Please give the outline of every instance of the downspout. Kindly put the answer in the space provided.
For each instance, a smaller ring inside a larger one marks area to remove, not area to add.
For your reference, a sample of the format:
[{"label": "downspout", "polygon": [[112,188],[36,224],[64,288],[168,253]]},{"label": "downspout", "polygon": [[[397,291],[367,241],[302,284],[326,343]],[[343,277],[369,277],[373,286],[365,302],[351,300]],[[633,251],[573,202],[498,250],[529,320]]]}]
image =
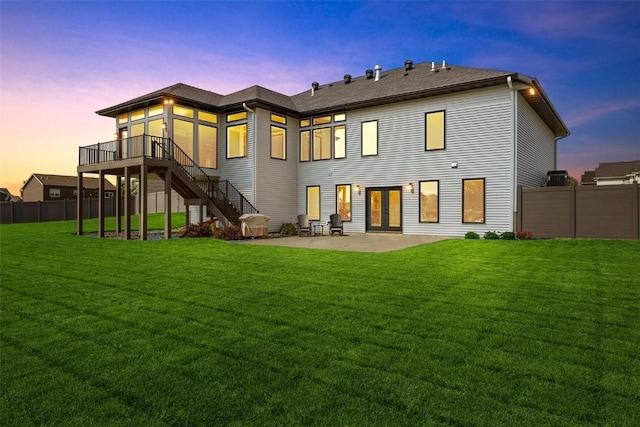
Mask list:
[{"label": "downspout", "polygon": [[248,107],[244,101],[242,105],[247,112],[252,113],[252,121],[253,143],[253,162],[252,181],[253,203],[254,207],[258,210],[258,203],[257,178],[257,142],[256,115],[255,111]]},{"label": "downspout", "polygon": [[514,87],[511,76],[507,76],[507,84],[511,92],[512,112],[512,133],[513,137],[511,174],[512,172],[512,192],[511,196],[512,202],[511,229],[515,231],[515,216],[517,212],[517,161],[518,149],[517,144],[518,140],[517,113],[517,89]]}]

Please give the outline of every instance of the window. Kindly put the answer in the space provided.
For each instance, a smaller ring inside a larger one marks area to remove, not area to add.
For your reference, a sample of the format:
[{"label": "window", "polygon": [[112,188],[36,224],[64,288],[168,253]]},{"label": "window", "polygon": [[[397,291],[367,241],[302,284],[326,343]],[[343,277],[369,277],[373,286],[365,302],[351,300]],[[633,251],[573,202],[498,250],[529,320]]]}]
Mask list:
[{"label": "window", "polygon": [[345,121],[346,119],[346,113],[342,113],[338,114],[335,114],[334,117],[334,122],[338,122]]},{"label": "window", "polygon": [[158,137],[162,138],[164,135],[163,136],[164,130],[162,126],[163,120],[164,119],[157,119],[155,120],[150,120],[148,123],[148,133],[149,135]]},{"label": "window", "polygon": [[334,158],[338,159],[339,158],[346,158],[346,126],[344,125],[334,126]]},{"label": "window", "polygon": [[286,126],[287,121],[286,117],[276,114],[271,114],[271,121],[282,124],[285,124]]},{"label": "window", "polygon": [[310,119],[301,119],[300,122],[300,127],[306,127],[310,126]]},{"label": "window", "polygon": [[131,125],[131,130],[130,135],[131,137],[140,136],[144,134],[145,132],[145,122]]},{"label": "window", "polygon": [[148,108],[148,116],[151,117],[152,117],[163,114],[164,112],[164,107],[162,104],[154,106]]},{"label": "window", "polygon": [[198,162],[201,167],[212,168],[217,168],[217,129],[216,127],[199,124],[198,127]]},{"label": "window", "polygon": [[52,198],[60,198],[61,192],[62,191],[58,188],[50,188],[49,191],[49,197]]},{"label": "window", "polygon": [[218,123],[218,116],[215,114],[202,111],[198,111],[198,118],[200,121],[204,121],[216,124]]},{"label": "window", "polygon": [[315,129],[313,131],[313,160],[322,160],[331,159],[331,147],[332,143],[331,139],[332,129],[330,126],[325,128]]},{"label": "window", "polygon": [[437,112],[426,113],[425,124],[426,127],[425,132],[425,150],[440,150],[445,148],[445,111],[437,111]]},{"label": "window", "polygon": [[309,220],[320,221],[320,186],[307,186],[307,213]]},{"label": "window", "polygon": [[310,154],[310,130],[300,132],[300,161],[302,162],[311,161]]},{"label": "window", "polygon": [[125,113],[117,116],[118,124],[123,124],[128,122],[128,115],[129,114]]},{"label": "window", "polygon": [[232,158],[247,157],[247,124],[241,124],[239,125],[231,126],[227,127],[227,158]]},{"label": "window", "polygon": [[173,108],[173,114],[176,115],[188,118],[193,118],[194,116],[194,111],[193,109],[178,105],[174,105]]},{"label": "window", "polygon": [[336,211],[340,216],[343,221],[351,221],[351,185],[336,185]]},{"label": "window", "polygon": [[271,158],[286,160],[286,129],[279,127],[275,126],[271,126]]},{"label": "window", "polygon": [[361,140],[362,138],[362,156],[372,156],[378,154],[378,121],[370,121],[368,122],[363,122],[362,125]]},{"label": "window", "polygon": [[145,110],[139,110],[131,113],[131,121],[133,121],[143,119],[145,118]]},{"label": "window", "polygon": [[227,122],[231,122],[236,121],[243,120],[247,119],[247,112],[239,112],[241,113],[228,114],[227,117]]},{"label": "window", "polygon": [[420,197],[419,201],[420,207],[419,209],[420,213],[419,222],[426,222],[435,223],[439,222],[439,181],[421,181],[419,184]]},{"label": "window", "polygon": [[485,223],[485,178],[480,178],[478,179],[463,179],[463,187],[462,202],[463,216],[462,223]]},{"label": "window", "polygon": [[194,124],[188,121],[177,119],[173,119],[173,138],[175,143],[189,158],[193,159]]},{"label": "window", "polygon": [[331,123],[331,116],[325,116],[321,117],[313,118],[313,125],[319,125]]}]

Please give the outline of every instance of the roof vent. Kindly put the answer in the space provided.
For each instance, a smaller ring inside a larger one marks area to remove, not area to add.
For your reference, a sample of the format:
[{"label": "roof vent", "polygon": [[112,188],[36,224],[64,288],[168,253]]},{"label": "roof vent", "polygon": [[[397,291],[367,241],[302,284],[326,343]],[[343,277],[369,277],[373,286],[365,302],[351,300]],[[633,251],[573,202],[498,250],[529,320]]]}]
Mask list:
[{"label": "roof vent", "polygon": [[439,72],[439,70],[435,68],[435,62],[432,62],[432,66],[430,71],[433,72]]},{"label": "roof vent", "polygon": [[311,96],[314,96],[315,91],[318,90],[319,86],[319,83],[317,82],[312,82],[311,86],[312,86]]},{"label": "roof vent", "polygon": [[411,60],[406,60],[404,63],[405,71],[409,71],[409,70],[413,69],[413,61]]},{"label": "roof vent", "polygon": [[375,81],[379,81],[380,77],[380,73],[382,69],[383,68],[379,65],[377,65],[374,67],[375,71]]},{"label": "roof vent", "polygon": [[367,69],[365,72],[366,78],[369,79],[373,78],[374,72],[372,69]]},{"label": "roof vent", "polygon": [[343,78],[344,78],[344,83],[347,84],[351,82],[351,80],[352,76],[349,74],[345,74]]}]

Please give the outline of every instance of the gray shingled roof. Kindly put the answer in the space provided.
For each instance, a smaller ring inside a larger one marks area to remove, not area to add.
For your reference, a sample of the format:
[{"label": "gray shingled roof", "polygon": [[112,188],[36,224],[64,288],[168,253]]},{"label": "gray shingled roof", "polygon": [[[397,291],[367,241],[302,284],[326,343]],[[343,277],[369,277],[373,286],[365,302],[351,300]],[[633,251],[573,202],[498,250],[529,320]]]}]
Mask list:
[{"label": "gray shingled roof", "polygon": [[99,111],[97,114],[113,117],[121,113],[158,103],[163,97],[170,97],[182,104],[221,113],[231,109],[240,107],[245,101],[250,107],[259,106],[284,110],[293,116],[305,117],[365,107],[498,85],[506,84],[508,76],[515,82],[521,82],[536,89],[534,95],[524,91],[520,92],[555,134],[561,137],[567,136],[569,132],[567,128],[537,81],[533,78],[514,72],[448,65],[443,68],[441,64],[436,64],[433,72],[431,62],[414,64],[411,70],[405,70],[404,66],[386,71],[382,70],[380,79],[368,78],[363,74],[352,78],[348,84],[343,80],[320,85],[317,90],[310,89],[295,95],[289,96],[258,86],[253,86],[225,96],[180,83]]},{"label": "gray shingled roof", "polygon": [[595,172],[595,178],[616,178],[625,177],[629,175],[636,174],[640,173],[640,160],[636,160],[634,161],[620,162],[600,163]]},{"label": "gray shingled roof", "polygon": [[[26,185],[30,179],[34,177],[44,185],[50,186],[71,187],[77,187],[77,176],[71,176],[55,175],[34,173],[25,184]],[[99,178],[83,176],[83,187],[90,188],[99,188]],[[115,186],[109,181],[105,180],[105,190],[115,191]]]}]

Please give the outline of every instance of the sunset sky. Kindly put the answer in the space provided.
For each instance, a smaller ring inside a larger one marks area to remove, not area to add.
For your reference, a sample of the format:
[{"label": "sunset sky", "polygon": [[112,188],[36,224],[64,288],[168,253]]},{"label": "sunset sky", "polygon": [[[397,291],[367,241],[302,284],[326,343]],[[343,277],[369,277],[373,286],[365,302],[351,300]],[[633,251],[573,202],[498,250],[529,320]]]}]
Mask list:
[{"label": "sunset sky", "polygon": [[76,175],[79,146],[112,140],[116,121],[95,115],[95,111],[179,82],[225,94],[257,84],[290,95],[307,90],[313,80],[322,84],[342,79],[343,74],[359,75],[379,63],[385,70],[402,66],[406,58],[418,62],[446,60],[450,64],[518,72],[537,78],[572,134],[558,143],[558,169],[567,169],[578,181],[584,170],[592,170],[601,162],[640,160],[640,2],[385,2],[16,2],[0,1],[1,30],[0,73],[0,185],[17,195],[24,181],[33,173]]}]

